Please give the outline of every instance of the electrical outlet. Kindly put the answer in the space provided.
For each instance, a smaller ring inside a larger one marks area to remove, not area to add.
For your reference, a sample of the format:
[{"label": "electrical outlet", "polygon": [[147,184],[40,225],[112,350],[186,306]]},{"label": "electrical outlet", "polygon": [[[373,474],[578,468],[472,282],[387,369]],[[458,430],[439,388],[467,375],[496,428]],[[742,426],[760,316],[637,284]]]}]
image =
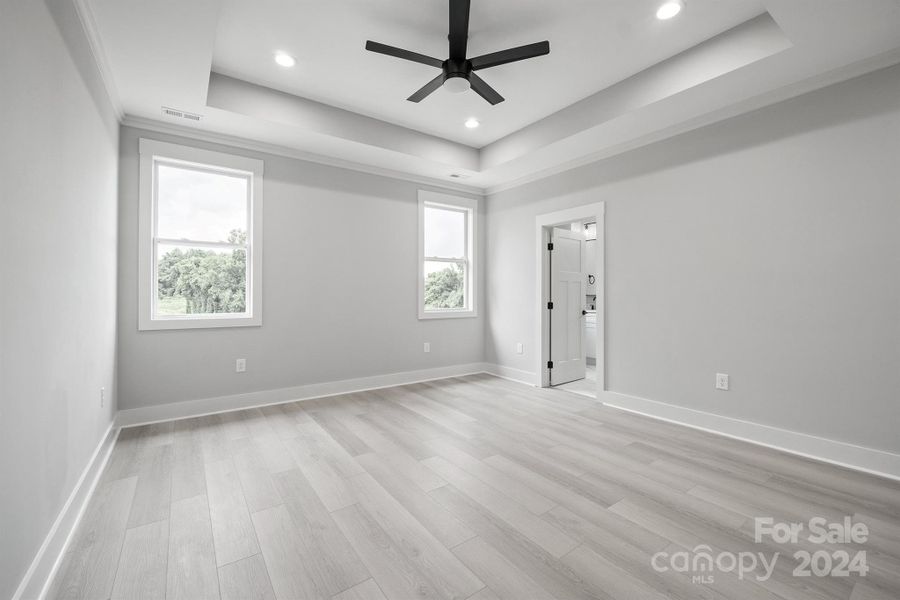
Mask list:
[{"label": "electrical outlet", "polygon": [[423,349],[424,353],[430,353],[430,343],[428,342],[424,342]]},{"label": "electrical outlet", "polygon": [[235,372],[240,373],[246,372],[246,358],[240,358],[236,359]]},{"label": "electrical outlet", "polygon": [[725,391],[729,390],[729,374],[716,373],[716,389]]},{"label": "electrical outlet", "polygon": [[101,387],[100,390],[100,404],[101,408],[105,406],[105,387]]},{"label": "electrical outlet", "polygon": [[520,355],[524,353],[524,348],[523,343],[520,342],[516,344],[516,353]]}]

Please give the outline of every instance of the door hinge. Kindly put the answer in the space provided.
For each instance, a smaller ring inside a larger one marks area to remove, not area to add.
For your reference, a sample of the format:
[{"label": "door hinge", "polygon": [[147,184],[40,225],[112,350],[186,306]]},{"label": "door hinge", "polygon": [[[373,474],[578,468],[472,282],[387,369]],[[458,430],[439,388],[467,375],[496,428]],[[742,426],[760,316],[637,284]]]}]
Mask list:
[{"label": "door hinge", "polygon": [[547,366],[548,369],[553,369],[553,361],[548,361]]},{"label": "door hinge", "polygon": [[552,300],[551,302],[548,302],[547,307],[550,310],[552,310],[554,307]]},{"label": "door hinge", "polygon": [[552,242],[549,242],[547,246],[548,251],[552,251],[554,248],[554,246]]}]

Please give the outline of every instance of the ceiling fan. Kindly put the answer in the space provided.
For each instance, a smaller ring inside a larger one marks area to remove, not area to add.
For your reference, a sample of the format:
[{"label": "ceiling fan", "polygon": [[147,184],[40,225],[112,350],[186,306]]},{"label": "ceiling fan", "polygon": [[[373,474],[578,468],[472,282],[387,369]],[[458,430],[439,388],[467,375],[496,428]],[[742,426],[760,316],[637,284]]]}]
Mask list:
[{"label": "ceiling fan", "polygon": [[368,40],[365,48],[370,51],[432,66],[443,70],[440,74],[409,97],[409,101],[418,103],[442,86],[454,93],[463,92],[471,88],[493,106],[505,100],[502,96],[475,73],[475,71],[548,54],[550,50],[549,40],[487,54],[472,58],[466,59],[470,4],[470,0],[449,0],[449,58],[443,61],[418,53]]}]

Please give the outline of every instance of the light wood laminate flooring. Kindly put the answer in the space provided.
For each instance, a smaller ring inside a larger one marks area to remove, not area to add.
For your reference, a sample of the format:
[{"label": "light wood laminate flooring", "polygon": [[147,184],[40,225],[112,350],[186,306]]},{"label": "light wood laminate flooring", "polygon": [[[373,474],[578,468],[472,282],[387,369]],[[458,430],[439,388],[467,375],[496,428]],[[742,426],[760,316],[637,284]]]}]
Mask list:
[{"label": "light wood laminate flooring", "polygon": [[[411,599],[705,599],[860,600],[900,598],[900,483],[605,407],[592,399],[558,390],[539,390],[483,374],[246,410],[124,429],[50,589],[49,598],[264,599],[406,600]],[[839,523],[846,516],[869,527],[866,543],[814,545],[803,534],[796,543],[754,542],[754,517],[801,523],[815,516]],[[866,552],[867,575],[794,577],[796,551]],[[670,559],[696,550],[713,556],[781,553],[770,576],[762,581],[763,567],[741,578],[727,557],[712,571],[684,572]]]}]

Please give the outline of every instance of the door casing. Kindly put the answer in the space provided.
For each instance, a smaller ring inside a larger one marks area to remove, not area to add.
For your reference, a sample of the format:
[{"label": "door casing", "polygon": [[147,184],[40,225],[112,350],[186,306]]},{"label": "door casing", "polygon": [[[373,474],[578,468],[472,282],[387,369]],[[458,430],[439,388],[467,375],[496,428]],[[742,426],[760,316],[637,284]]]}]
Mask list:
[{"label": "door casing", "polygon": [[597,346],[596,351],[597,399],[600,400],[606,388],[605,328],[605,201],[539,215],[535,221],[536,233],[535,246],[537,255],[536,260],[536,295],[534,307],[535,321],[538,325],[534,345],[539,351],[535,353],[535,372],[541,374],[535,383],[541,387],[550,387],[550,375],[547,363],[549,359],[550,331],[550,323],[549,312],[546,307],[549,300],[549,276],[550,260],[547,248],[553,228],[577,221],[597,223],[597,240],[594,246],[595,256],[597,295]]}]

